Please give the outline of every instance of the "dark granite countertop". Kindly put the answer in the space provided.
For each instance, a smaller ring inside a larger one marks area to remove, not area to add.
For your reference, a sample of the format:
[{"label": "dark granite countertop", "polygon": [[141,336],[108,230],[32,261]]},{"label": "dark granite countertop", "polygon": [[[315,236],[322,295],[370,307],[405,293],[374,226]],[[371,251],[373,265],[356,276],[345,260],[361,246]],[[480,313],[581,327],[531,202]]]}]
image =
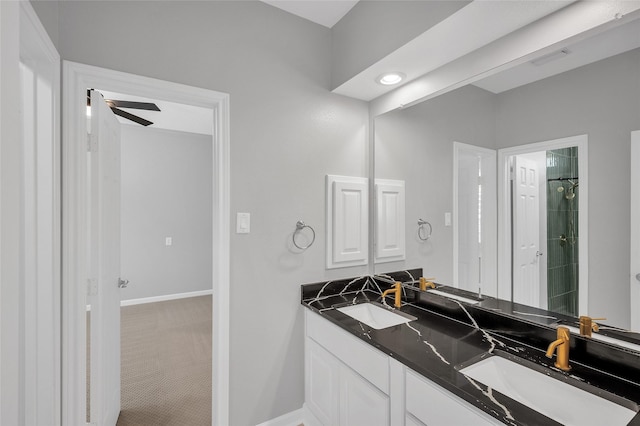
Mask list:
[{"label": "dark granite countertop", "polygon": [[[569,375],[553,367],[553,360],[546,358],[544,350],[549,342],[555,338],[554,330],[541,328],[541,333],[531,333],[533,326],[490,311],[500,309],[489,307],[482,310],[441,296],[429,295],[431,305],[423,303],[419,293],[405,288],[401,311],[418,319],[411,322],[378,330],[372,328],[335,309],[342,306],[367,302],[376,302],[392,305],[392,298],[382,301],[381,292],[390,286],[366,276],[353,279],[302,285],[302,305],[318,314],[405,365],[435,383],[506,424],[517,425],[558,425],[559,423],[520,403],[467,377],[458,371],[463,366],[481,357],[498,355],[528,363],[561,380],[580,387],[583,382],[601,389],[601,395],[637,411],[640,400],[640,386],[635,383],[592,368],[580,362],[580,354],[594,352],[583,348],[580,342],[575,343],[578,361],[571,360],[572,369]],[[640,413],[628,424],[640,426]],[[535,320],[544,324],[548,320],[542,315]],[[493,299],[485,304],[498,303]]]}]

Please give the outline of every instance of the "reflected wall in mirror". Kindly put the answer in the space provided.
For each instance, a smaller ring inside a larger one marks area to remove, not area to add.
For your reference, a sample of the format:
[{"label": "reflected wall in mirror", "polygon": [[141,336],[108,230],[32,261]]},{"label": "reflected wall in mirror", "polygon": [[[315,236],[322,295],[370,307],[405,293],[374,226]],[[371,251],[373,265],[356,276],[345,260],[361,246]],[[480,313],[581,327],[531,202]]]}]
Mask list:
[{"label": "reflected wall in mirror", "polygon": [[[446,219],[459,201],[454,201],[454,142],[496,151],[519,146],[586,134],[589,158],[588,183],[567,179],[575,176],[547,176],[564,180],[552,180],[545,183],[549,198],[568,201],[557,209],[568,218],[560,235],[552,222],[552,232],[545,239],[555,239],[559,246],[564,234],[565,244],[573,247],[588,242],[588,259],[581,266],[585,272],[576,276],[559,278],[563,283],[588,280],[588,302],[576,313],[608,318],[606,323],[629,329],[631,311],[629,282],[630,210],[630,137],[632,131],[640,129],[640,28],[638,22],[632,22],[573,46],[561,46],[571,53],[552,62],[524,64],[483,81],[457,89],[406,109],[395,110],[375,118],[375,175],[389,179],[400,179],[406,181],[406,260],[374,266],[376,273],[420,266],[428,276],[434,276],[439,283],[477,290],[478,280],[484,293],[491,296],[511,295],[512,278],[500,273],[497,280],[485,282],[480,277],[471,282],[458,271],[454,259],[461,251],[454,254],[454,233],[458,242],[464,241],[464,228],[460,223],[454,231],[455,217],[449,227]],[[428,220],[434,228],[431,238],[425,242],[418,240],[412,225],[419,217]],[[501,248],[495,261],[488,259],[483,267],[499,271],[506,261],[510,266],[512,253]],[[581,210],[574,207],[586,193],[589,198],[587,223],[581,222]],[[563,61],[580,63],[571,56],[587,58],[578,66],[558,73]],[[492,190],[496,200],[501,195],[495,187],[482,189],[482,200],[489,200]],[[547,295],[539,298],[538,306],[553,308]],[[545,151],[545,162],[563,153]],[[495,234],[481,237],[489,244],[497,238]],[[498,218],[498,228],[505,223],[504,212]],[[577,223],[585,229],[584,235],[575,232]],[[477,229],[484,229],[480,220]]]}]

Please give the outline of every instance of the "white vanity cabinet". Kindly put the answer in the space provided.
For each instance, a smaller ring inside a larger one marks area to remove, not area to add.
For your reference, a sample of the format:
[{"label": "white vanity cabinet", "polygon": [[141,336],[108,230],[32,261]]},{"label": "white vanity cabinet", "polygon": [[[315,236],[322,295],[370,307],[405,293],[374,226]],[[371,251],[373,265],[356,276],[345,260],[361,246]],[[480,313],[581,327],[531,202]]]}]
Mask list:
[{"label": "white vanity cabinet", "polygon": [[306,334],[305,339],[305,405],[315,418],[308,419],[309,423],[330,426],[401,426],[502,425],[499,421],[415,372],[312,311],[305,309]]},{"label": "white vanity cabinet", "polygon": [[345,331],[314,313],[306,311],[305,367],[305,400],[308,407],[322,425],[364,426],[386,426],[390,424],[389,371],[389,357],[376,350]]}]

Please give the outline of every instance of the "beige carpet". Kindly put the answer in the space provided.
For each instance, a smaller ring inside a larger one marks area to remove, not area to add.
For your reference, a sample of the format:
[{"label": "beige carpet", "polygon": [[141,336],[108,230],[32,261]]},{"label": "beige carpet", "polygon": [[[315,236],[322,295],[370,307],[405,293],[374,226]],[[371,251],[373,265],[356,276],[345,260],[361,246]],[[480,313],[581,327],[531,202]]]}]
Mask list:
[{"label": "beige carpet", "polygon": [[121,334],[122,338],[121,359],[122,370],[121,383],[122,406],[117,426],[143,425],[163,426],[168,425],[195,426],[211,425],[211,396],[212,300],[211,295],[191,298],[123,307],[121,311]]}]

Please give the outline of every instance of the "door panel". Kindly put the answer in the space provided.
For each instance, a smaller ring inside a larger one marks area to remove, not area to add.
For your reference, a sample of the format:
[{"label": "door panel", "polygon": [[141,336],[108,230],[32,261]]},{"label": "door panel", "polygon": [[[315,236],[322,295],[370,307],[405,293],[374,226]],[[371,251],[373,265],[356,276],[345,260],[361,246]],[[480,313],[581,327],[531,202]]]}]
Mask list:
[{"label": "door panel", "polygon": [[338,385],[339,365],[336,359],[323,348],[311,339],[306,339],[306,361],[305,400],[310,409],[322,424],[327,425],[338,424],[338,419],[339,401],[338,396],[339,390]]},{"label": "door panel", "polygon": [[496,227],[497,219],[496,205],[497,205],[496,151],[471,145],[454,142],[454,222],[454,286],[475,292],[481,289],[482,294],[497,295],[497,231]]},{"label": "door panel", "polygon": [[479,164],[477,156],[473,152],[461,151],[458,158],[458,208],[457,215],[458,237],[458,269],[457,282],[453,283],[457,287],[476,292],[479,285],[480,258],[478,241],[479,225],[478,216],[479,212],[478,197],[478,170]]},{"label": "door panel", "polygon": [[342,426],[388,426],[390,422],[390,412],[389,397],[372,384],[349,368],[344,366],[340,366],[340,420],[339,424]]},{"label": "door panel", "polygon": [[538,258],[540,237],[539,236],[540,227],[539,222],[539,186],[537,164],[533,161],[516,155],[515,159],[514,198],[514,211],[513,215],[514,237],[513,302],[534,306],[539,306],[539,265]]},{"label": "door panel", "polygon": [[90,191],[89,200],[90,226],[89,250],[91,286],[92,290],[89,299],[91,307],[91,341],[90,422],[102,426],[111,426],[116,424],[120,409],[120,294],[118,284],[120,272],[120,127],[115,117],[98,92],[91,90],[91,134],[90,141],[91,151],[88,156]]}]

